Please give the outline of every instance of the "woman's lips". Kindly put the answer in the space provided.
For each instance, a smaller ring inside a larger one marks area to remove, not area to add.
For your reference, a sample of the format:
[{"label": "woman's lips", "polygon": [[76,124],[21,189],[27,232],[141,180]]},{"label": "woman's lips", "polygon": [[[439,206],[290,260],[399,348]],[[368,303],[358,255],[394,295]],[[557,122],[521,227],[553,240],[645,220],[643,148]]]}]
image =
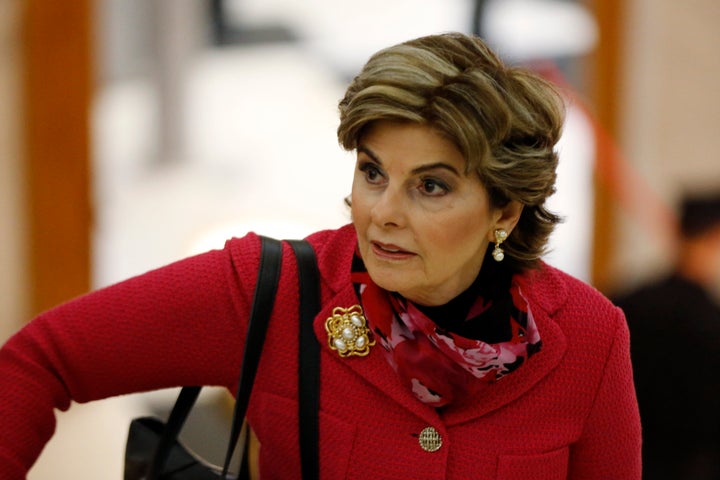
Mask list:
[{"label": "woman's lips", "polygon": [[414,253],[407,251],[396,245],[392,244],[387,244],[373,241],[371,244],[373,253],[379,258],[393,260],[403,260],[411,257],[415,255]]}]

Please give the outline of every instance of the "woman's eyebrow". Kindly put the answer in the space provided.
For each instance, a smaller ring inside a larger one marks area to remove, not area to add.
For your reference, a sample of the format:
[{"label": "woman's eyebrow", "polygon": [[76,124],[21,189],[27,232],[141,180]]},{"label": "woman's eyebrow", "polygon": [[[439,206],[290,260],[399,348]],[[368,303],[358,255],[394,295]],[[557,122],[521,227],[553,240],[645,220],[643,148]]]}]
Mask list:
[{"label": "woman's eyebrow", "polygon": [[[460,176],[460,172],[453,166],[447,163],[441,162],[434,162],[427,164],[418,166],[411,171],[411,173],[416,175],[437,169],[445,169],[458,176]],[[365,154],[378,164],[382,166],[383,163],[379,156],[366,146],[358,146],[357,151]]]},{"label": "woman's eyebrow", "polygon": [[365,146],[361,145],[357,146],[357,151],[363,153],[367,155],[373,160],[379,164],[382,164],[382,162],[378,156],[371,150]]},{"label": "woman's eyebrow", "polygon": [[457,169],[453,166],[449,164],[442,162],[433,163],[422,165],[413,169],[412,172],[414,174],[418,174],[437,169],[445,169],[458,176],[461,176]]}]

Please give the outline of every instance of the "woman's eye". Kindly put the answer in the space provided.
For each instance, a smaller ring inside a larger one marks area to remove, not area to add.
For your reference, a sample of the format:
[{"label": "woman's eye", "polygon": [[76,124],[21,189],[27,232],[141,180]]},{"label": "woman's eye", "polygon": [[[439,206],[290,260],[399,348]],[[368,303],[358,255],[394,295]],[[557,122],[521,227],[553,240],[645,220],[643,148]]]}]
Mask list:
[{"label": "woman's eye", "polygon": [[364,173],[365,178],[369,183],[376,184],[382,182],[382,175],[378,167],[370,163],[366,163],[361,165],[360,165],[359,169]]},{"label": "woman's eye", "polygon": [[423,179],[421,182],[420,189],[427,195],[433,196],[437,196],[444,195],[449,192],[449,188],[444,183],[434,179]]}]

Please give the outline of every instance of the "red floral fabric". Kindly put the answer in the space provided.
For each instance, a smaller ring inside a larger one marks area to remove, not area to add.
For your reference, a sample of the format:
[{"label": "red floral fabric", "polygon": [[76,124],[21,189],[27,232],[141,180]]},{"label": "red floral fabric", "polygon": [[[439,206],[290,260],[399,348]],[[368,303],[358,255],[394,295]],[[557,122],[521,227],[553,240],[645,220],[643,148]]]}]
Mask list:
[{"label": "red floral fabric", "polygon": [[[480,339],[466,338],[440,327],[417,306],[396,293],[386,291],[376,285],[365,270],[361,260],[356,257],[352,278],[370,328],[384,349],[387,360],[403,382],[420,401],[435,407],[441,407],[447,405],[460,396],[477,392],[489,383],[495,382],[518,368],[541,347],[540,337],[528,303],[517,283],[513,280],[510,287],[511,303],[509,321],[511,336],[502,342],[487,343]],[[482,321],[482,315],[488,311],[494,300],[477,297],[464,320],[468,322]]]}]

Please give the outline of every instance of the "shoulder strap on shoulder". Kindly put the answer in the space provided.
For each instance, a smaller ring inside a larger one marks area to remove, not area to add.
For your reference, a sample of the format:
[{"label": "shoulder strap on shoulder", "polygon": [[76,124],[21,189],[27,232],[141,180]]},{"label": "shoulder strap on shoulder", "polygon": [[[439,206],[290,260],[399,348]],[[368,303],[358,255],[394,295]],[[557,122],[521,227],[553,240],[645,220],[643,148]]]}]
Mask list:
[{"label": "shoulder strap on shoulder", "polygon": [[238,443],[262,351],[267,329],[272,311],[279,281],[282,258],[282,249],[281,242],[275,239],[262,236],[261,241],[261,255],[257,282],[249,322],[247,335],[233,414],[230,437],[223,468],[222,478],[226,478],[234,451]]},{"label": "shoulder strap on shoulder", "polygon": [[320,309],[319,276],[316,257],[311,245],[306,241],[289,241],[295,252],[298,265],[299,286],[300,290],[299,333],[299,370],[298,374],[299,396],[299,431],[302,475],[303,479],[319,479],[319,455],[318,451],[319,439],[318,414],[319,410],[320,368],[320,346],[314,334],[313,325],[315,316]]}]

